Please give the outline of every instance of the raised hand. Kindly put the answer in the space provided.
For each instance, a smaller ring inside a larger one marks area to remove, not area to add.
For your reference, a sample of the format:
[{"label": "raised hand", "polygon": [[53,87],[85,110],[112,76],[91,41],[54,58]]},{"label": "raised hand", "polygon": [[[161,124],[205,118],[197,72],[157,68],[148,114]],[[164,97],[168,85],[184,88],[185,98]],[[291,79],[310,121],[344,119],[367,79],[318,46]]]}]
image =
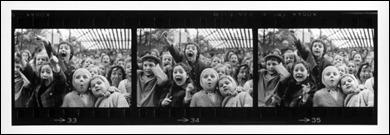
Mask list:
[{"label": "raised hand", "polygon": [[164,32],[163,35],[164,36],[163,39],[164,37],[163,41],[168,45],[173,45],[173,39],[169,34],[168,32]]},{"label": "raised hand", "polygon": [[167,106],[172,102],[171,98],[172,100],[172,96],[169,97],[164,99],[161,104],[163,105],[161,106]]}]

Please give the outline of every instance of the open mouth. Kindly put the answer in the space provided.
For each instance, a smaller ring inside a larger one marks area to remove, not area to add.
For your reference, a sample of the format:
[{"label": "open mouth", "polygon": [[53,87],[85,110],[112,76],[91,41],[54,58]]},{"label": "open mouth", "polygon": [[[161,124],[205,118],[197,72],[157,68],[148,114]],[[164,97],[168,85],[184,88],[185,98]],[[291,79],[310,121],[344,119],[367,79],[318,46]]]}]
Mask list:
[{"label": "open mouth", "polygon": [[182,82],[183,80],[183,78],[179,76],[176,76],[175,79],[176,82]]},{"label": "open mouth", "polygon": [[61,52],[61,57],[66,57],[67,56],[66,52]]},{"label": "open mouth", "polygon": [[305,77],[301,74],[298,74],[294,77],[298,79],[303,79]]},{"label": "open mouth", "polygon": [[194,56],[193,52],[189,52],[187,53],[188,57],[193,57]]}]

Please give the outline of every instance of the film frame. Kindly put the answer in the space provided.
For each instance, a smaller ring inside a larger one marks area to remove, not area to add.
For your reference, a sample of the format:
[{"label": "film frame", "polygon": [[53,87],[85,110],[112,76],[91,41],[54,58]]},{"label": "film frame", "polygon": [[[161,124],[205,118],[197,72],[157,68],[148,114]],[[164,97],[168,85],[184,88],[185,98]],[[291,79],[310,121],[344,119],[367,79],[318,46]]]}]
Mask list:
[{"label": "film frame", "polygon": [[[374,35],[375,52],[378,48],[377,43],[377,18],[376,11],[269,11],[186,11],[182,12],[174,11],[104,11],[13,11],[12,25],[12,29],[19,28],[125,28],[131,28],[132,32],[132,39],[137,39],[135,31],[139,28],[248,28],[252,29],[253,37],[257,37],[258,29],[263,28],[374,28]],[[104,125],[108,124],[145,125],[227,125],[233,124],[248,125],[261,125],[265,124],[269,125],[302,124],[324,124],[328,125],[337,124],[366,124],[371,125],[377,123],[377,106],[369,108],[258,108],[256,102],[254,102],[254,107],[250,108],[144,108],[131,107],[124,109],[119,108],[115,109],[59,108],[37,109],[19,109],[13,108],[12,113],[13,125]],[[253,38],[253,53],[257,55],[257,38]],[[132,40],[132,59],[136,53],[136,40]],[[66,122],[60,124],[54,120],[59,118],[66,119]],[[304,118],[309,119],[310,122],[299,121]],[[255,63],[254,71],[258,71]],[[375,54],[375,62],[377,60],[377,54]],[[375,105],[377,105],[377,98],[375,98]],[[375,77],[375,86],[378,81]],[[259,76],[254,76],[255,81]],[[254,57],[254,61],[257,61],[257,57]],[[133,66],[137,64],[133,60]],[[119,122],[118,119],[125,120]],[[254,89],[258,87],[255,84]],[[222,112],[231,112],[226,114]],[[132,80],[137,80],[133,77]],[[377,68],[377,61],[375,65]]]}]

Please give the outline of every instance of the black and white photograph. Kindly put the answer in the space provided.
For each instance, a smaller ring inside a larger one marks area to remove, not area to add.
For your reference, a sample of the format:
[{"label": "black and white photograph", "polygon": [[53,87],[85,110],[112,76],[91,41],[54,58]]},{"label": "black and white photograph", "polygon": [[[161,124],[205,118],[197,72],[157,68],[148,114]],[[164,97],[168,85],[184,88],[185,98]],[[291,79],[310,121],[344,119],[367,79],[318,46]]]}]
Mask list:
[{"label": "black and white photograph", "polygon": [[137,107],[253,107],[253,101],[252,93],[253,89],[253,70],[252,33],[251,29],[138,29],[137,34],[138,43],[137,47],[138,51],[137,56],[138,67],[137,72]]},{"label": "black and white photograph", "polygon": [[34,134],[74,133],[83,134],[87,133],[132,134],[149,133],[170,134],[205,133],[209,134],[286,133],[306,133],[310,134],[323,133],[364,133],[368,134],[389,133],[388,49],[389,45],[389,2],[363,1],[348,2],[340,1],[331,2],[327,1],[228,1],[101,1],[97,2],[37,1],[2,1],[1,78],[1,132],[5,134],[21,133]]},{"label": "black and white photograph", "polygon": [[374,62],[374,30],[370,28],[360,28],[352,29],[350,28],[340,29],[278,29],[259,29],[259,64],[258,62],[259,69],[258,106],[261,107],[374,107],[374,94],[377,90],[374,84],[375,73]]},{"label": "black and white photograph", "polygon": [[53,108],[57,107],[68,108],[121,108],[130,106],[131,94],[131,29],[15,29],[15,35],[14,70],[14,81],[15,85],[14,92],[15,108]]}]

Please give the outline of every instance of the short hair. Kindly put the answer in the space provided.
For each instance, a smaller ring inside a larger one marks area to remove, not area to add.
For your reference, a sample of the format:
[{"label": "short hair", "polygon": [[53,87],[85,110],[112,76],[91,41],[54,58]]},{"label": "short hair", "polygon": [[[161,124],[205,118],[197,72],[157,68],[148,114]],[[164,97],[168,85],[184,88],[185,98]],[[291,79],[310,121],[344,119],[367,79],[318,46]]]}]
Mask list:
[{"label": "short hair", "polygon": [[107,73],[107,77],[109,82],[112,83],[110,77],[111,79],[111,75],[114,69],[119,69],[122,73],[122,79],[126,78],[126,73],[124,69],[120,66],[116,65],[116,66],[111,67]]},{"label": "short hair", "polygon": [[59,52],[60,46],[64,44],[69,46],[70,50],[70,58],[68,59],[72,59],[73,55],[74,55],[74,51],[73,46],[70,42],[60,42],[57,49],[57,52]]},{"label": "short hair", "polygon": [[327,50],[327,48],[326,44],[323,40],[319,39],[316,39],[312,41],[311,44],[310,49],[312,54],[312,50],[314,43],[319,42],[323,45],[324,49],[322,56],[322,57],[326,54]]}]

